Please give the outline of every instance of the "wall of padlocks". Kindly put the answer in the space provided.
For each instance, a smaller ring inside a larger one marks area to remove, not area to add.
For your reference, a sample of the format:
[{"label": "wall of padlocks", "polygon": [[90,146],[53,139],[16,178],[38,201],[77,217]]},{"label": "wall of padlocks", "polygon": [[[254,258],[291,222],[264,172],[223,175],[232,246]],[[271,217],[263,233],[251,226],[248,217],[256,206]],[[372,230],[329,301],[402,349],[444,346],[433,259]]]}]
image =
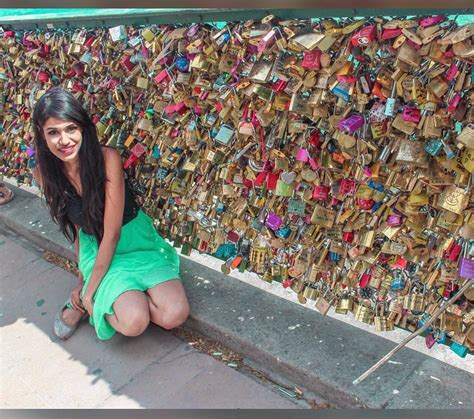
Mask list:
[{"label": "wall of padlocks", "polygon": [[[473,24],[460,27],[454,21],[442,16],[408,19],[281,20],[270,15],[261,21],[232,22],[219,26],[210,24],[99,28],[92,30],[4,31],[0,36],[1,173],[16,178],[19,184],[31,184],[34,161],[30,121],[32,105],[50,86],[61,85],[75,93],[93,117],[101,141],[118,149],[124,157],[124,168],[132,175],[134,188],[145,211],[156,220],[157,228],[187,255],[193,248],[223,259],[222,270],[226,274],[233,270],[257,272],[265,282],[277,281],[297,293],[300,304],[314,304],[323,315],[334,305],[337,313],[349,313],[380,331],[393,330],[394,326],[415,330],[474,273],[474,226],[472,176],[474,169],[474,67]],[[426,338],[427,346],[446,341],[461,357],[474,348],[474,291],[473,287],[439,319]]]}]

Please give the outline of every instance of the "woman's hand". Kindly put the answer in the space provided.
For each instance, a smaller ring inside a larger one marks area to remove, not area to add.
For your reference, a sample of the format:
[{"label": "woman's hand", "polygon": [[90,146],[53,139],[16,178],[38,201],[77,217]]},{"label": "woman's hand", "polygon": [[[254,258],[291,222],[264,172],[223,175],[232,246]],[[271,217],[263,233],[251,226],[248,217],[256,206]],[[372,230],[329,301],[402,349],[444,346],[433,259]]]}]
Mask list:
[{"label": "woman's hand", "polygon": [[91,295],[86,292],[82,297],[82,301],[83,305],[87,311],[90,316],[91,318],[93,314],[93,300],[92,295]]},{"label": "woman's hand", "polygon": [[82,290],[83,286],[83,282],[80,282],[77,286],[73,288],[71,292],[70,297],[71,304],[75,310],[78,310],[85,314],[85,310],[82,304],[80,294]]}]

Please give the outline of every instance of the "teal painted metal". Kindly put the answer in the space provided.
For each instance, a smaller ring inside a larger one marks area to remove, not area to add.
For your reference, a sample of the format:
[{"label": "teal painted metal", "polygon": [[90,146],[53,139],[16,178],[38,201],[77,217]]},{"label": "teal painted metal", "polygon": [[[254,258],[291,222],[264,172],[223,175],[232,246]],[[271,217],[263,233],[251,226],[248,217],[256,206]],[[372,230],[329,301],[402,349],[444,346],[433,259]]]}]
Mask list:
[{"label": "teal painted metal", "polygon": [[[328,9],[324,8],[316,9],[203,9],[187,8],[189,9],[68,9],[68,13],[63,9],[29,9],[36,10],[34,14],[25,14],[23,9],[22,15],[10,13],[10,16],[0,15],[0,25],[5,29],[45,29],[52,24],[55,28],[102,27],[111,27],[123,24],[137,26],[151,24],[184,24],[210,22],[243,21],[251,19],[257,20],[271,14],[283,19],[310,19],[332,17],[336,18],[341,17],[388,16],[423,16],[436,14],[451,15],[458,15],[458,24],[462,24],[474,21],[474,8],[452,9],[412,9],[378,8]],[[38,14],[38,10],[49,13]],[[16,9],[8,9],[12,12]]]}]

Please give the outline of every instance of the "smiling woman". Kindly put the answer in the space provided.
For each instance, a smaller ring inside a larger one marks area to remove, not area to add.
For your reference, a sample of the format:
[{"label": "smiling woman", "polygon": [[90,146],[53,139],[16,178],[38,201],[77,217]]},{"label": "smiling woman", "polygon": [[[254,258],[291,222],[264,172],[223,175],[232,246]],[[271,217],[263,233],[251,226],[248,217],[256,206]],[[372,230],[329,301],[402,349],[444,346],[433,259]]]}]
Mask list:
[{"label": "smiling woman", "polygon": [[53,220],[58,223],[61,231],[75,245],[80,273],[78,285],[72,290],[70,298],[58,313],[54,325],[55,334],[62,339],[67,339],[72,335],[82,319],[88,314],[99,339],[110,339],[117,331],[128,336],[137,336],[146,329],[150,321],[168,329],[178,326],[187,318],[189,311],[187,299],[179,275],[179,258],[174,248],[164,241],[155,230],[151,218],[140,209],[136,202],[123,170],[121,155],[114,149],[100,145],[95,126],[80,102],[71,94],[59,88],[52,88],[39,99],[35,106],[33,118],[37,164],[34,174],[44,195]]}]

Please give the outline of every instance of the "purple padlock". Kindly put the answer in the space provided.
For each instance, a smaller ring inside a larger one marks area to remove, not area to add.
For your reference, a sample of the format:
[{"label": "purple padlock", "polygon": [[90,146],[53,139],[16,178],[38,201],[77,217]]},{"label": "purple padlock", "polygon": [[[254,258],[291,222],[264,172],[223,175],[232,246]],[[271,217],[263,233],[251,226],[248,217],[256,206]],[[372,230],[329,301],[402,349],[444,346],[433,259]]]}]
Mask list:
[{"label": "purple padlock", "polygon": [[401,216],[396,214],[390,214],[387,219],[387,222],[386,222],[388,226],[396,226],[400,225],[401,221]]},{"label": "purple padlock", "polygon": [[283,222],[282,222],[281,218],[274,213],[272,212],[270,212],[265,222],[265,226],[275,231],[281,226]]},{"label": "purple padlock", "polygon": [[26,149],[26,153],[30,158],[34,157],[35,153],[35,150],[33,146],[31,145]]},{"label": "purple padlock", "polygon": [[460,276],[467,279],[474,279],[474,259],[467,259],[466,257],[462,257],[458,266],[458,272],[459,276]]},{"label": "purple padlock", "polygon": [[349,134],[352,134],[364,125],[364,117],[358,114],[354,114],[350,116],[349,117],[342,120],[337,123],[339,130],[343,131]]}]

